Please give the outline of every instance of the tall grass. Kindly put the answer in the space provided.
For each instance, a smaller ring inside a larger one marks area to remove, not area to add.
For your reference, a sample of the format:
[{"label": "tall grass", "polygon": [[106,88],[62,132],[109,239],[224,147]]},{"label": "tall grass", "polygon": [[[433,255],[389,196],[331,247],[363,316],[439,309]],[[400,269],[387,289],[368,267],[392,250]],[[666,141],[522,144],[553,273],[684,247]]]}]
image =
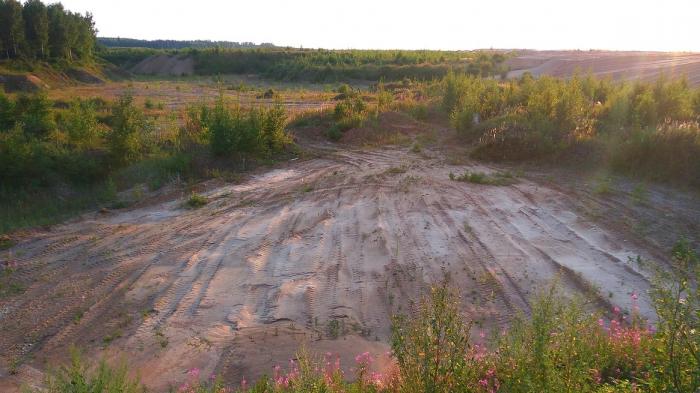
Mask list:
[{"label": "tall grass", "polygon": [[[567,80],[544,76],[535,79],[527,74],[518,80],[500,81],[450,73],[443,80],[440,94],[443,108],[450,116],[454,128],[470,142],[475,142],[474,157],[495,160],[522,160],[585,155],[590,159],[607,158],[616,169],[651,178],[671,180],[696,186],[700,184],[700,114],[698,102],[700,90],[690,88],[685,79],[669,80],[662,78],[653,83],[639,82],[619,82],[587,76],[576,75]],[[600,150],[595,155],[585,146]]]}]

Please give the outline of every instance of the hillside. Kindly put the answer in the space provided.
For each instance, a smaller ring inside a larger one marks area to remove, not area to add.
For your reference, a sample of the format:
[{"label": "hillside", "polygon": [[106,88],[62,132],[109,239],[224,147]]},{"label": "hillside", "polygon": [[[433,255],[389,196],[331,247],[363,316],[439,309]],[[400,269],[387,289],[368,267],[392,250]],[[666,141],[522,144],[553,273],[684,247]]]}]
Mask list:
[{"label": "hillside", "polygon": [[558,77],[568,77],[577,72],[584,73],[590,73],[599,77],[608,77],[618,80],[631,80],[654,81],[662,75],[671,78],[686,77],[691,86],[700,86],[700,53],[694,53],[636,52],[596,51],[525,51],[519,50],[517,55],[507,60],[506,64],[510,67],[509,77],[518,77],[528,72],[535,76],[546,75]]}]

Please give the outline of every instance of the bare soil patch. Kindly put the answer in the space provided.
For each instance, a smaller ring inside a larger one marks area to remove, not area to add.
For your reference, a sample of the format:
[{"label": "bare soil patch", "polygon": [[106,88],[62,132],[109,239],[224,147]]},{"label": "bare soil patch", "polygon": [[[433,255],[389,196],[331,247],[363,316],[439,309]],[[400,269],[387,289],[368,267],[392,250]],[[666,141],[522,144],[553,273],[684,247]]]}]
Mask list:
[{"label": "bare soil patch", "polygon": [[194,58],[187,56],[155,55],[147,58],[136,64],[130,71],[135,74],[157,75],[164,76],[186,76],[194,74]]},{"label": "bare soil patch", "polygon": [[[391,313],[411,311],[412,303],[447,273],[460,290],[466,316],[475,321],[474,334],[505,326],[517,312],[529,313],[528,297],[558,276],[565,291],[589,298],[592,308],[608,309],[613,305],[630,310],[632,293],[638,294],[642,313],[652,315],[646,291],[652,273],[630,260],[639,257],[663,262],[667,251],[666,240],[650,241],[656,230],[644,235],[616,223],[639,213],[618,194],[604,195],[574,181],[520,177],[510,185],[498,186],[449,181],[449,173],[479,172],[492,173],[506,169],[467,162],[454,166],[428,152],[412,154],[407,147],[377,150],[328,150],[324,157],[290,163],[236,185],[226,185],[203,192],[209,203],[198,209],[185,209],[183,197],[129,210],[92,213],[46,231],[29,233],[0,254],[0,262],[17,265],[11,278],[24,289],[20,295],[0,298],[0,391],[14,391],[24,381],[38,380],[47,363],[65,360],[69,345],[85,347],[90,358],[127,359],[154,391],[167,391],[169,383],[182,381],[191,367],[222,376],[234,384],[244,377],[249,381],[289,361],[301,344],[316,352],[337,352],[347,367],[356,353],[368,351],[385,358],[376,367],[386,366]],[[657,218],[664,231],[678,234],[700,219],[698,198],[655,187],[649,199],[664,204],[648,207],[645,219]],[[600,217],[615,210],[617,219]]]}]

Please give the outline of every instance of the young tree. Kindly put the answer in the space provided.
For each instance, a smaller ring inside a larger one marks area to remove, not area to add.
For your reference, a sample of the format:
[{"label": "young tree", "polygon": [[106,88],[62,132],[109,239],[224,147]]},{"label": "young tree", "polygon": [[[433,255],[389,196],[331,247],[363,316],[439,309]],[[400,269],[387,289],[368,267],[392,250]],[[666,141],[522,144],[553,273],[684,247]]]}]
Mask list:
[{"label": "young tree", "polygon": [[86,15],[74,14],[76,21],[76,35],[74,44],[74,52],[77,57],[84,60],[92,57],[93,52],[96,42],[96,32],[92,14],[86,12]]},{"label": "young tree", "polygon": [[107,134],[107,141],[110,152],[115,163],[119,165],[127,164],[138,158],[141,152],[142,142],[141,134],[147,126],[147,122],[142,112],[133,105],[133,96],[129,93],[121,96],[112,108],[112,128]]},{"label": "young tree", "polygon": [[47,10],[49,25],[49,46],[50,56],[54,58],[68,58],[69,52],[69,42],[67,37],[66,24],[67,15],[61,3],[48,5]]},{"label": "young tree", "polygon": [[0,0],[0,38],[3,42],[7,58],[15,58],[20,55],[24,44],[24,24],[22,14],[22,5],[16,0]]},{"label": "young tree", "polygon": [[25,24],[25,34],[30,53],[32,57],[46,58],[49,39],[49,26],[47,9],[41,0],[29,0],[24,4],[23,13],[23,17]]}]

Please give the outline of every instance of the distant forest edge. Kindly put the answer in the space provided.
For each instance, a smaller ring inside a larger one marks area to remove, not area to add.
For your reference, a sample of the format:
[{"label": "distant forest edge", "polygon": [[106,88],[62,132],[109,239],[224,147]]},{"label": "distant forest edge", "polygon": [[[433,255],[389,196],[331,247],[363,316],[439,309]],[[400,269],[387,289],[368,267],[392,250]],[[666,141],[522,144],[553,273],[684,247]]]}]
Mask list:
[{"label": "distant forest edge", "polygon": [[[151,57],[162,55],[160,59],[170,63],[185,59],[190,65],[186,71],[175,75],[188,75],[255,74],[269,79],[293,81],[330,82],[354,80],[378,81],[429,80],[442,78],[450,71],[484,77],[507,74],[508,68],[504,62],[511,54],[492,51],[379,50],[334,50],[279,47],[266,43],[194,40],[190,41],[162,40],[143,40],[127,38],[98,38],[92,13],[82,14],[65,9],[61,3],[46,4],[40,0],[0,0],[0,66],[13,72],[33,71],[38,64],[60,69],[81,65],[106,66],[105,61],[129,71],[139,63]],[[157,62],[153,74],[173,77],[172,71],[168,73],[158,72]]]},{"label": "distant forest edge", "polygon": [[227,49],[236,48],[270,48],[276,46],[271,43],[265,43],[257,44],[249,42],[215,41],[207,40],[146,40],[129,38],[113,37],[97,37],[97,43],[107,48],[137,48],[160,49],[181,49],[196,48],[200,49],[211,48],[223,48]]},{"label": "distant forest edge", "polygon": [[423,50],[338,50],[267,47],[258,46],[254,48],[225,48],[219,47],[207,48],[165,49],[116,47],[103,49],[99,55],[106,60],[127,70],[132,68],[140,62],[152,56],[161,55],[182,59],[192,58],[194,62],[194,73],[198,75],[243,74],[255,74],[276,80],[326,82],[341,81],[353,79],[375,81],[382,79],[389,81],[396,81],[405,79],[428,80],[444,77],[450,70],[455,72],[484,77],[507,74],[508,68],[504,62],[511,54],[491,51],[445,51]]}]

